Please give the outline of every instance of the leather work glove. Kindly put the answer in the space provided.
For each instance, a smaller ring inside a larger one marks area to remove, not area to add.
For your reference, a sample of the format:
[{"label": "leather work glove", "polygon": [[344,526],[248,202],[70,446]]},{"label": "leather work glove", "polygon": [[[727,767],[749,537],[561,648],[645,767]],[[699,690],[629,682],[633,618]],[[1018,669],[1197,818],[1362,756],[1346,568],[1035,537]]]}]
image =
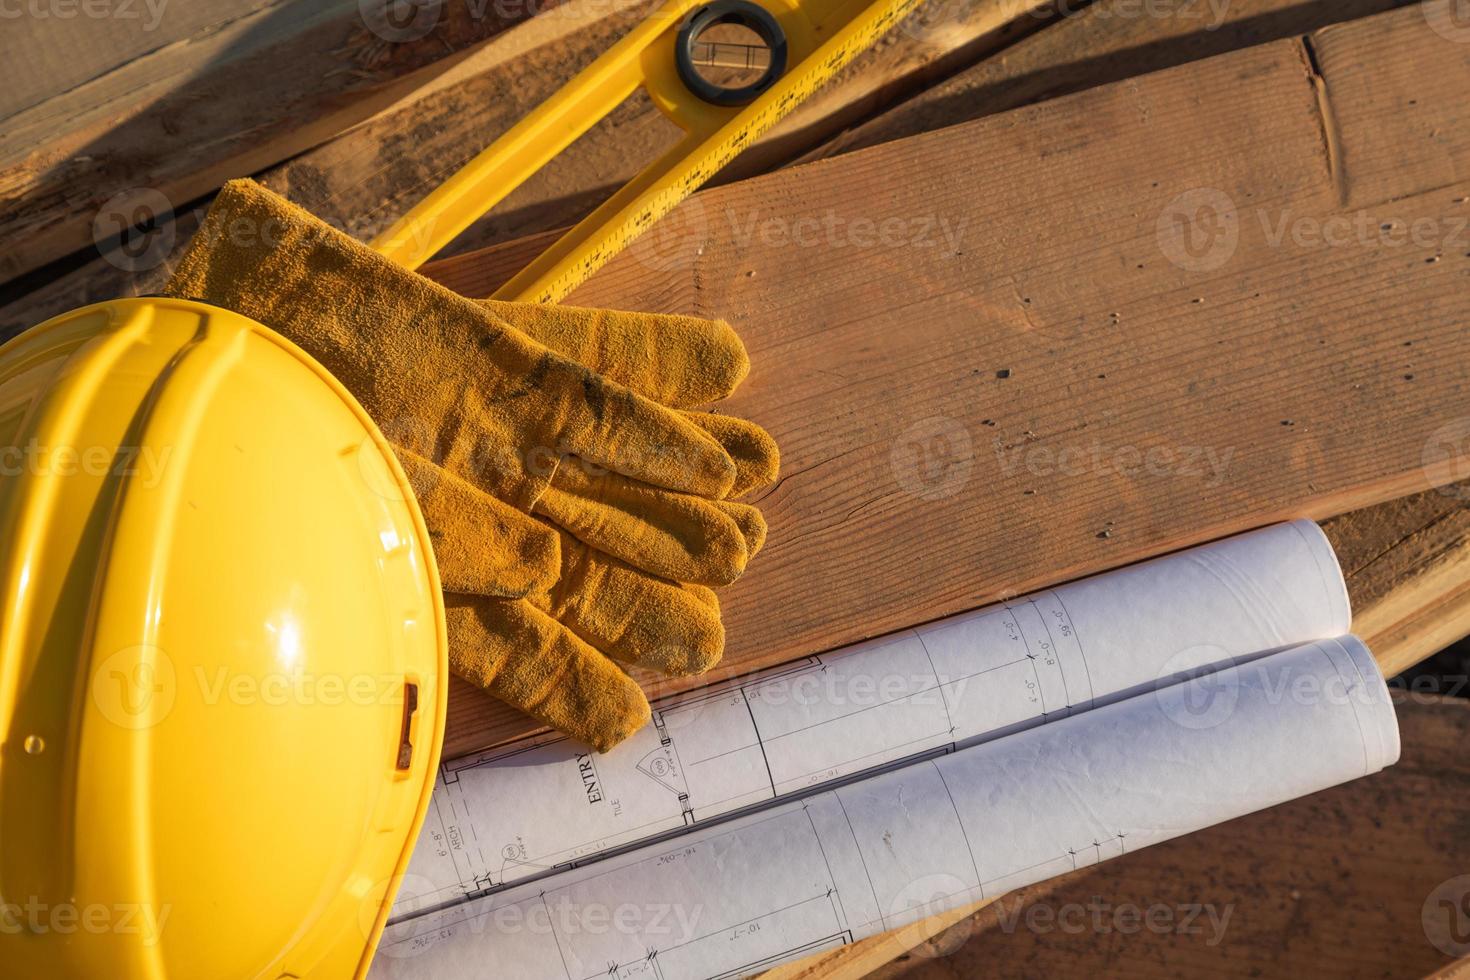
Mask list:
[{"label": "leather work glove", "polygon": [[[648,721],[651,710],[641,687],[613,661],[671,676],[698,674],[712,667],[723,653],[724,635],[718,600],[711,588],[659,579],[589,547],[546,522],[532,521],[548,538],[526,552],[537,556],[534,564],[487,560],[485,544],[512,529],[511,540],[527,537],[515,524],[528,519],[471,485],[417,457],[401,452],[431,535],[445,596],[451,665],[457,674],[550,726],[605,752]],[[764,524],[747,545],[752,555],[761,549]]]},{"label": "leather work glove", "polygon": [[[536,331],[582,353],[629,354],[642,390],[688,405],[728,392],[749,370],[744,348],[728,325],[696,318],[580,311],[526,304],[475,303],[403,268],[251,181],[232,181],[224,187],[164,292],[234,310],[275,328],[310,353],[350,389],[396,445],[424,457],[520,511],[545,516],[584,543],[659,577],[709,585],[727,584],[739,576],[750,556],[745,542],[759,513],[727,501],[739,473],[732,451],[775,457],[774,441],[754,423],[675,410],[532,339]],[[645,320],[638,331],[598,330],[617,317]],[[675,364],[671,382],[648,365]]]},{"label": "leather work glove", "polygon": [[[732,581],[763,542],[766,528],[758,509],[725,499],[774,482],[779,455],[768,433],[749,422],[687,409],[729,394],[749,370],[743,346],[726,324],[691,318],[465,300],[390,263],[252,183],[235,181],[223,192],[167,291],[237,310],[276,327],[326,363],[382,423],[384,411],[430,409],[388,430],[420,497],[446,590],[452,665],[457,673],[568,734],[605,750],[641,726],[650,713],[641,689],[609,659],[677,676],[709,669],[724,650],[718,602],[708,587]],[[671,438],[718,462],[671,478],[646,461],[604,470],[623,448],[666,447]],[[552,430],[563,434],[549,466],[482,466],[481,442],[506,436],[549,443]],[[611,404],[621,413],[617,425],[649,426],[654,434],[609,448],[593,436],[624,434],[597,429]],[[568,389],[567,377],[581,385],[582,403]],[[550,386],[558,398],[538,398]]]}]

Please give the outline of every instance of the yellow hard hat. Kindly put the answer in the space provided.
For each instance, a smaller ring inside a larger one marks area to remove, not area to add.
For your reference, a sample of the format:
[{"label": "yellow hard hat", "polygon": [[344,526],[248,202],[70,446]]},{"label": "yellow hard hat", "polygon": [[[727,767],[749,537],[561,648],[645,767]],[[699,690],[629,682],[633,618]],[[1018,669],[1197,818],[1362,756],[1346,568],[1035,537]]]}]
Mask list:
[{"label": "yellow hard hat", "polygon": [[287,340],[245,317],[200,303],[133,298],[94,305],[49,321],[0,348],[0,973],[6,977],[213,978],[350,977],[365,974],[429,801],[442,740],[447,680],[445,616],[427,531],[403,472],[371,418],[325,370]]}]

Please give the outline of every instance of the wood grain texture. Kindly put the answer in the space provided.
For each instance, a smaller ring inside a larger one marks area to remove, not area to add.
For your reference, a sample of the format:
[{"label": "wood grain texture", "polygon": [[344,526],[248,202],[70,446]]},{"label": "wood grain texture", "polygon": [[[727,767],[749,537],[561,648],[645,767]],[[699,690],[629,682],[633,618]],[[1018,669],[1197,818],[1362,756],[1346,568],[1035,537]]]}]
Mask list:
[{"label": "wood grain texture", "polygon": [[[628,5],[616,15],[593,21],[518,64],[463,77],[459,84],[379,116],[366,126],[263,175],[266,183],[315,213],[332,216],[368,236],[395,219],[501,133],[530,112],[631,27],[645,8]],[[808,150],[889,100],[914,93],[940,74],[997,49],[1044,22],[1028,14],[1038,0],[979,0],[961,5],[929,3],[958,11],[941,32],[919,32],[906,22],[886,35],[751,147],[721,175],[722,181],[762,172]],[[457,252],[568,225],[583,217],[678,138],[679,130],[641,93],[626,102],[467,231],[449,249]]]},{"label": "wood grain texture", "polygon": [[1396,675],[1470,634],[1470,484],[1459,483],[1335,518],[1324,526],[1343,566],[1354,610],[1354,630],[1367,639],[1387,677]]},{"label": "wood grain texture", "polygon": [[[1470,484],[1458,483],[1344,514],[1325,522],[1323,526],[1343,568],[1354,613],[1354,631],[1364,638],[1388,678],[1470,633]],[[923,978],[926,961],[938,951],[956,948],[966,930],[944,936],[951,927],[970,919],[991,903],[985,902],[952,911],[764,973],[763,980],[854,980],[874,973],[893,961],[908,961]],[[1064,881],[1045,883],[1045,891],[1027,889],[1001,899],[1018,907],[1053,889],[1065,887]],[[1400,702],[1426,703],[1420,689],[1395,683],[1391,689]],[[883,976],[907,975],[904,968],[884,971]],[[907,954],[920,947],[927,951],[915,959]]]},{"label": "wood grain texture", "polygon": [[[0,339],[94,299],[156,291],[209,201],[190,202],[190,197],[211,192],[225,179],[256,171],[257,180],[363,240],[387,226],[483,147],[526,115],[636,23],[654,4],[654,0],[567,0],[539,17],[525,21],[455,59],[447,58],[373,100],[359,90],[341,108],[362,124],[335,136],[347,117],[336,117],[261,138],[249,158],[214,158],[217,140],[172,162],[192,168],[184,191],[149,178],[183,214],[159,216],[162,255],[145,269],[125,259],[109,241],[71,258],[69,266],[0,296]],[[934,0],[858,58],[722,174],[720,180],[756,173],[799,155],[893,99],[903,98],[955,68],[997,51],[1046,22],[1030,13],[1036,0],[983,0],[957,5],[948,0]],[[452,251],[562,227],[584,216],[671,141],[677,132],[645,98],[635,96],[609,116],[450,246]],[[16,176],[15,206],[24,226],[42,237],[24,239],[24,248],[54,254],[42,227],[62,206],[91,219],[118,180],[82,170],[73,191],[91,195],[74,209],[33,182],[34,160]],[[0,258],[0,280],[35,263],[18,258],[11,268]],[[338,46],[319,31],[292,43]],[[930,7],[942,10],[941,23],[926,28],[922,20]],[[315,66],[318,52],[307,52],[298,60]],[[406,88],[410,90],[384,109],[383,102]],[[128,135],[125,129],[108,133],[109,142]],[[44,151],[52,157],[64,151],[59,144]],[[139,123],[145,141],[154,131]],[[67,226],[67,235],[90,230]],[[96,169],[91,158],[79,162]]]},{"label": "wood grain texture", "polygon": [[1052,26],[1017,42],[1000,58],[987,58],[843,133],[805,155],[802,160],[823,158],[975,119],[1114,82],[1281,39],[1298,38],[1335,23],[1355,20],[1406,5],[1416,0],[1229,0],[1183,0],[1162,9],[1121,0],[1101,0],[1084,6]]},{"label": "wood grain texture", "polygon": [[[532,10],[555,6],[443,3],[425,35],[376,32],[362,13],[372,2],[295,0],[165,3],[139,1],[102,7],[137,12],[138,18],[28,15],[6,17],[6,72],[27,83],[10,89],[0,121],[0,283],[93,244],[98,215],[110,235],[112,210],[132,216],[132,205],[108,203],[119,193],[145,187],[177,209],[216,189],[224,180],[262,170],[329,139],[385,108]],[[40,64],[63,67],[61,71],[40,70]],[[36,4],[44,12],[61,6]]]},{"label": "wood grain texture", "polygon": [[[1426,488],[1461,464],[1465,447],[1427,455],[1437,431],[1470,414],[1470,344],[1462,312],[1470,256],[1376,236],[1330,245],[1301,232],[1333,219],[1424,219],[1445,230],[1470,213],[1463,189],[1439,187],[1430,173],[1420,194],[1348,213],[1324,123],[1333,107],[1303,43],[1285,40],[704,193],[670,216],[663,237],[622,255],[568,301],[726,317],[743,333],[756,366],[746,386],[725,408],[767,424],[783,444],[785,477],[763,500],[772,530],[765,554],[723,598],[730,638],[724,672],[743,672],[971,608],[997,599],[1289,516],[1326,517]],[[1438,111],[1463,118],[1470,106],[1465,51],[1431,31],[1417,11],[1404,9],[1319,38],[1342,76],[1369,72],[1368,96],[1391,105],[1413,98],[1391,65],[1350,58],[1353,44],[1392,31],[1394,56],[1461,83]],[[467,751],[527,731],[529,723],[464,685],[455,689],[448,752]],[[434,274],[473,295],[476,256],[441,263]],[[1212,252],[1203,202],[1220,202],[1227,232]],[[905,232],[885,245],[875,228]]]},{"label": "wood grain texture", "polygon": [[[1013,893],[930,940],[889,968],[873,974],[875,979],[950,980],[973,977],[1294,977],[1420,977],[1451,964],[1463,948],[1440,949],[1429,940],[1426,924],[1444,941],[1449,915],[1460,914],[1433,899],[1463,900],[1465,892],[1452,884],[1470,865],[1470,767],[1461,748],[1470,732],[1470,701],[1424,698],[1400,701],[1398,709],[1403,744],[1401,762],[1379,774],[1146,849],[1052,882],[1047,891]],[[1114,911],[1125,905],[1173,908],[1177,927],[1183,908],[1213,905],[1218,916],[1230,915],[1220,932],[1203,916],[1193,920],[1198,929],[1122,930],[1108,913],[1100,931],[1088,910],[1081,932],[1044,925],[1046,913],[1093,903]],[[839,969],[810,973],[831,980],[862,975]]]}]

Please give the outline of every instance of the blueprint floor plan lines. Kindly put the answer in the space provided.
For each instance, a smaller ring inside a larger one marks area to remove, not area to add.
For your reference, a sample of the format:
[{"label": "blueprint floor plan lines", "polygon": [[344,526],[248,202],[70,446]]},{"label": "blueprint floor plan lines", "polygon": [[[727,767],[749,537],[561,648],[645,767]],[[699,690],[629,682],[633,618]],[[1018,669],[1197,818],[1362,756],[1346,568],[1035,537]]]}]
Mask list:
[{"label": "blueprint floor plan lines", "polygon": [[[1193,681],[1179,681],[1062,719],[725,820],[698,823],[679,836],[389,925],[371,975],[380,980],[433,977],[437,980],[476,980],[491,962],[498,974],[553,980],[630,977],[690,980],[742,975],[800,951],[862,938],[965,903],[1005,892],[1376,771],[1397,760],[1398,738],[1392,700],[1367,647],[1351,636],[1309,643],[1219,670],[1217,679],[1231,692],[1230,711],[1197,726],[1185,716]],[[1280,697],[1281,691],[1334,691],[1342,697]]]},{"label": "blueprint floor plan lines", "polygon": [[[541,736],[443,763],[428,818],[394,911],[394,920],[601,861],[629,848],[663,840],[787,800],[801,798],[928,759],[948,758],[972,746],[1087,714],[1099,706],[1270,651],[1344,634],[1351,618],[1332,548],[1315,524],[1301,522],[1272,527],[906,630],[659,701],[650,724],[610,753],[597,755],[562,737]],[[1037,860],[1063,860],[1061,845]],[[527,819],[526,814],[556,814],[555,819]]]}]

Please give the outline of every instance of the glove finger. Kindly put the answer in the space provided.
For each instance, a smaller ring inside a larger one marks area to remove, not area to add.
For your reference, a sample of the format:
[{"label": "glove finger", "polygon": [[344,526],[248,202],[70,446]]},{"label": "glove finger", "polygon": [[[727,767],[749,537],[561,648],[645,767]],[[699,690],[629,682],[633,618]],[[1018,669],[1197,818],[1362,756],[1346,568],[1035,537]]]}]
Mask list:
[{"label": "glove finger", "polygon": [[450,665],[458,675],[557,730],[604,752],[610,749],[644,726],[652,713],[642,689],[617,666],[556,621],[524,601],[446,594]]},{"label": "glove finger", "polygon": [[[351,391],[380,425],[418,427],[431,434],[432,449],[420,453],[526,512],[550,480],[551,470],[540,463],[573,452],[609,469],[673,490],[722,498],[733,484],[736,467],[717,442],[677,413],[535,342],[495,313],[397,265],[297,207],[249,181],[233,181],[223,189],[165,289],[168,294],[204,300],[259,320],[302,346]],[[254,234],[235,235],[242,222]]]},{"label": "glove finger", "polygon": [[711,589],[659,579],[569,539],[563,539],[563,575],[551,593],[531,600],[592,646],[624,664],[653,670],[670,677],[705,673],[721,659],[725,638],[718,601]]},{"label": "glove finger", "polygon": [[583,543],[663,578],[709,585],[729,585],[743,572],[750,555],[742,523],[715,502],[699,496],[668,492],[610,473],[591,475],[582,460],[567,459],[558,469],[549,488],[537,500],[532,512],[549,519]]},{"label": "glove finger", "polygon": [[733,460],[736,466],[735,482],[727,496],[737,498],[775,483],[779,475],[780,461],[779,447],[773,437],[761,426],[743,419],[708,412],[685,412],[683,416],[712,436]]},{"label": "glove finger", "polygon": [[552,587],[561,571],[560,539],[552,529],[401,446],[394,448],[414,489],[431,538],[442,587],[448,591],[516,599]]},{"label": "glove finger", "polygon": [[488,300],[483,303],[508,322],[543,345],[659,403],[676,408],[705,404],[728,397],[749,372],[749,359],[743,344],[727,322],[694,317]]},{"label": "glove finger", "polygon": [[746,546],[747,560],[753,559],[763,547],[767,538],[768,526],[760,509],[751,505],[730,501],[716,501],[712,504],[726,514],[739,528]]},{"label": "glove finger", "polygon": [[[559,394],[564,407],[561,448],[607,470],[669,490],[718,499],[727,496],[737,477],[735,462],[713,437],[675,410],[662,406],[583,368],[574,389],[569,386]],[[548,387],[567,381],[546,372],[540,374]]]}]

